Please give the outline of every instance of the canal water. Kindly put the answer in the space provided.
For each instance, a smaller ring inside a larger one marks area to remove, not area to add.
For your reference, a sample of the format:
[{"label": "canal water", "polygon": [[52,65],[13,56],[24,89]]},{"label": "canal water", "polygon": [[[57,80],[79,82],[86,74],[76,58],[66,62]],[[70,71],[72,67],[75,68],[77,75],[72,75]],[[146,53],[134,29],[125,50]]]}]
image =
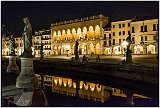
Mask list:
[{"label": "canal water", "polygon": [[84,107],[90,106],[94,107],[95,106],[139,106],[159,106],[156,104],[158,104],[157,100],[153,99],[153,98],[136,93],[127,89],[124,89],[122,90],[113,86],[109,86],[97,83],[93,81],[90,82],[81,80],[77,80],[70,78],[59,76],[44,75],[36,74],[36,77],[37,75],[39,85],[42,87],[45,92],[49,105],[50,106],[69,106],[67,107],[74,106],[86,106]]}]

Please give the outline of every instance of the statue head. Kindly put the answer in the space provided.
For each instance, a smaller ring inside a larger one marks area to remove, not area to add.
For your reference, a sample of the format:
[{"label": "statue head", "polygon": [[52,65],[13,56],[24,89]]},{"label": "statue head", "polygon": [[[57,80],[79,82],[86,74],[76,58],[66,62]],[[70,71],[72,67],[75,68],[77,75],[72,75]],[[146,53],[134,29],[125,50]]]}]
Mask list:
[{"label": "statue head", "polygon": [[28,24],[29,22],[29,20],[26,16],[23,20],[24,23]]}]

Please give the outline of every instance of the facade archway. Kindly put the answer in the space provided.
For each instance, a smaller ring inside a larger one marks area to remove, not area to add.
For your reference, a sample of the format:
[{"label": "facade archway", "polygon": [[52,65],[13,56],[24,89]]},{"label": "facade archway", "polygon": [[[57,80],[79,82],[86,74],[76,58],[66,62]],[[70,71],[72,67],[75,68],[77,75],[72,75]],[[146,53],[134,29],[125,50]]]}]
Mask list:
[{"label": "facade archway", "polygon": [[95,28],[95,38],[100,38],[100,28],[98,24]]},{"label": "facade archway", "polygon": [[85,26],[83,29],[83,39],[84,39],[88,38],[87,33],[87,28]]},{"label": "facade archway", "polygon": [[54,30],[53,36],[53,40],[56,41],[57,40],[57,36],[55,31]]},{"label": "facade archway", "polygon": [[73,27],[72,32],[72,40],[76,40],[76,31]]},{"label": "facade archway", "polygon": [[143,47],[140,45],[136,45],[138,46],[134,46],[134,53],[137,54],[143,54]]},{"label": "facade archway", "polygon": [[72,48],[71,53],[74,54],[75,50],[75,45],[72,45],[72,46],[71,50]]},{"label": "facade archway", "polygon": [[122,54],[121,49],[121,47],[119,46],[115,46],[113,49],[113,54]]},{"label": "facade archway", "polygon": [[58,51],[57,46],[54,46],[53,51],[54,56],[55,55],[58,55]]},{"label": "facade archway", "polygon": [[89,46],[89,50],[88,48],[89,51],[89,54],[95,54],[94,44],[92,42]]},{"label": "facade archway", "polygon": [[71,33],[69,29],[67,31],[67,36],[68,40],[71,40]]},{"label": "facade archway", "polygon": [[111,53],[111,49],[109,48],[105,48],[104,53],[106,55],[110,54],[108,55],[110,55]]},{"label": "facade archway", "polygon": [[155,54],[155,46],[153,45],[148,45],[147,48],[147,53],[150,54]]},{"label": "facade archway", "polygon": [[100,54],[100,44],[98,42],[96,45],[96,54]]},{"label": "facade archway", "polygon": [[61,33],[62,32],[58,31],[58,39],[56,40],[61,40]]},{"label": "facade archway", "polygon": [[62,32],[62,40],[66,40],[66,34],[64,29]]},{"label": "facade archway", "polygon": [[87,54],[87,45],[88,44],[84,43],[82,45],[82,54],[85,54],[83,55]]},{"label": "facade archway", "polygon": [[89,29],[88,37],[92,39],[93,37],[94,39],[94,31],[92,26],[90,26]]},{"label": "facade archway", "polygon": [[61,55],[61,46],[58,46],[58,55]]}]

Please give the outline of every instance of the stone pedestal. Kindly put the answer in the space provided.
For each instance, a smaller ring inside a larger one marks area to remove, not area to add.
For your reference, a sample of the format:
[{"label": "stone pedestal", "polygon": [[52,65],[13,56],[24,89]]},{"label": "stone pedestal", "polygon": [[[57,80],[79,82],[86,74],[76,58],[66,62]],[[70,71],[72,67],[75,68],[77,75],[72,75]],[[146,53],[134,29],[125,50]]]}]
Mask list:
[{"label": "stone pedestal", "polygon": [[20,73],[19,68],[16,63],[16,56],[9,56],[9,64],[6,71],[8,73],[14,73],[19,74]]},{"label": "stone pedestal", "polygon": [[33,66],[33,58],[20,58],[21,60],[21,72],[17,79],[16,83],[16,87],[19,88],[31,88],[35,87],[37,80],[36,82],[36,77],[34,73]]},{"label": "stone pedestal", "polygon": [[126,62],[128,63],[132,63],[132,53],[130,49],[126,54]]}]

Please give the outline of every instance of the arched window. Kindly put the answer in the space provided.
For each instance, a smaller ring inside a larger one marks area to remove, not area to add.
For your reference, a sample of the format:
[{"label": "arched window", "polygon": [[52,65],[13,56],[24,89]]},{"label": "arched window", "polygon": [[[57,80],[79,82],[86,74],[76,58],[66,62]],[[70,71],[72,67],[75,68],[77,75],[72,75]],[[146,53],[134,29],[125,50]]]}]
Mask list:
[{"label": "arched window", "polygon": [[100,38],[100,27],[97,25],[95,28],[95,38]]},{"label": "arched window", "polygon": [[94,38],[94,31],[92,26],[90,26],[89,28],[89,32],[88,35],[89,33],[89,38]]},{"label": "arched window", "polygon": [[87,33],[87,28],[85,26],[83,29],[83,37],[84,39],[88,38]]}]

